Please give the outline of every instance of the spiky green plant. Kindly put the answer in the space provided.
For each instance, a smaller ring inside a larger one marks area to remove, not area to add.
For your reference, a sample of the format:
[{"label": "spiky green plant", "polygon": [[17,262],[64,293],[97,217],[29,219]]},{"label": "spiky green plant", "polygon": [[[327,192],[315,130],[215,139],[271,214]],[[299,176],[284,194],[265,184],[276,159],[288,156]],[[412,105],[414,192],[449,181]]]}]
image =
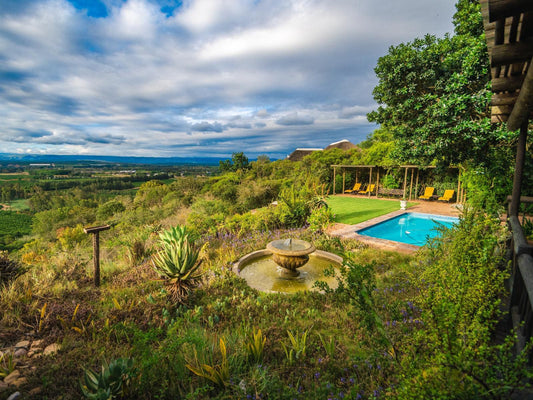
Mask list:
[{"label": "spiky green plant", "polygon": [[108,365],[105,361],[99,373],[89,370],[85,370],[83,381],[81,384],[82,391],[85,397],[92,400],[106,400],[123,398],[128,395],[133,384],[139,375],[137,369],[133,367],[133,359],[127,358],[119,358],[111,361]]},{"label": "spiky green plant", "polygon": [[189,294],[192,287],[196,285],[198,279],[201,275],[198,270],[202,260],[199,259],[200,249],[190,239],[190,235],[185,226],[177,226],[160,233],[160,243],[162,246],[158,252],[153,256],[152,260],[154,268],[158,274],[164,277],[170,295],[173,300],[179,303],[183,303]]},{"label": "spiky green plant", "polygon": [[266,337],[262,333],[261,329],[257,329],[257,331],[252,331],[246,343],[246,349],[250,360],[258,364],[262,363],[264,351],[264,346],[266,341]]},{"label": "spiky green plant", "polygon": [[220,387],[227,386],[230,377],[229,364],[227,358],[227,354],[225,342],[223,338],[220,338],[220,342],[221,363],[216,365],[211,366],[206,364],[201,364],[198,360],[197,355],[195,350],[195,355],[194,366],[190,363],[185,365],[190,371],[199,376],[207,379],[211,381],[216,385]]}]

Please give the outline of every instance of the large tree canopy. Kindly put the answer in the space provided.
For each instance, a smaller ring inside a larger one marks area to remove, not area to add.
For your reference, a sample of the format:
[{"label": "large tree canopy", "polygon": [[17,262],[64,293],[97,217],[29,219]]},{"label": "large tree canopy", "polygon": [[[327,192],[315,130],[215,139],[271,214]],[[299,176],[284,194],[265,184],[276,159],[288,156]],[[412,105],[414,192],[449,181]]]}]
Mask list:
[{"label": "large tree canopy", "polygon": [[456,164],[468,161],[483,163],[491,146],[497,142],[498,134],[490,124],[489,111],[490,94],[489,87],[489,62],[483,34],[482,21],[478,2],[471,0],[459,0],[454,18],[456,35],[439,39],[430,35],[416,39],[409,43],[390,47],[388,54],[380,58],[375,69],[379,82],[373,93],[375,99],[380,105],[377,110],[368,114],[368,119],[384,126],[392,132],[396,141],[395,156],[403,162],[426,163],[436,162],[442,165]]}]

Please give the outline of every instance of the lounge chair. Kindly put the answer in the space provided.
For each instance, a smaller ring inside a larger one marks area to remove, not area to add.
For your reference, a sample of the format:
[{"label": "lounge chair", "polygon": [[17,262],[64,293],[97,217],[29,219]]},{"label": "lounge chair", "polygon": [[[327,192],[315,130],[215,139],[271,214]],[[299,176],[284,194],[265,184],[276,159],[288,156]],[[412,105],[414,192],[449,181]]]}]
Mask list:
[{"label": "lounge chair", "polygon": [[421,196],[419,196],[419,199],[423,199],[428,200],[433,196],[435,190],[434,187],[426,187],[425,190],[424,194]]},{"label": "lounge chair", "polygon": [[443,196],[438,198],[439,201],[444,201],[449,202],[452,198],[454,196],[455,192],[454,190],[445,190]]},{"label": "lounge chair", "polygon": [[350,193],[357,192],[355,193],[359,192],[359,191],[361,187],[361,183],[355,183],[353,188],[351,189],[345,190],[345,193]]},{"label": "lounge chair", "polygon": [[375,184],[371,184],[364,190],[359,192],[359,194],[366,194],[371,193],[373,192],[375,188]]}]

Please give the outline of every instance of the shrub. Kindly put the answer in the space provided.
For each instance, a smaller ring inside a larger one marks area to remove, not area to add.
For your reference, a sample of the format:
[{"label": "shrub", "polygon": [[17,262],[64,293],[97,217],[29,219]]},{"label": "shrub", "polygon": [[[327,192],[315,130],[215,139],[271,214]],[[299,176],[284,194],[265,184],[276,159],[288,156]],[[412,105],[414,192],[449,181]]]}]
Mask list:
[{"label": "shrub", "polygon": [[125,206],[120,202],[116,200],[112,200],[103,204],[98,208],[97,215],[98,219],[103,220],[107,219],[111,217],[115,214],[121,212],[125,211]]},{"label": "shrub", "polygon": [[185,227],[178,226],[160,233],[160,240],[162,247],[152,258],[154,268],[160,275],[165,277],[167,286],[172,300],[182,304],[188,296],[191,289],[195,284],[200,275],[198,271],[201,261],[199,258],[200,249],[191,242],[189,233]]},{"label": "shrub", "polygon": [[19,276],[23,274],[25,271],[21,264],[14,260],[10,259],[7,251],[0,251],[0,286],[5,285],[9,282],[15,279]]},{"label": "shrub", "polygon": [[96,373],[90,370],[85,370],[83,381],[81,384],[82,391],[86,398],[90,399],[101,400],[124,398],[129,395],[131,389],[139,374],[136,368],[133,367],[133,360],[128,358],[118,358],[102,365],[100,373]]}]

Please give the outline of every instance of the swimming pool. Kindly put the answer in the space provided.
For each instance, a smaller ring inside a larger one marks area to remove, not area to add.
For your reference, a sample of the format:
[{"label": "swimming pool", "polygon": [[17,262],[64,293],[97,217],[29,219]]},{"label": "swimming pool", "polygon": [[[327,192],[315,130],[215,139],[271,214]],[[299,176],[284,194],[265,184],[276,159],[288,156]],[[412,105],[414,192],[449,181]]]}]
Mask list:
[{"label": "swimming pool", "polygon": [[452,217],[419,213],[405,213],[364,229],[357,231],[358,234],[393,241],[419,246],[424,245],[428,239],[439,235],[437,228],[440,224],[449,228],[460,220],[456,217]]}]

